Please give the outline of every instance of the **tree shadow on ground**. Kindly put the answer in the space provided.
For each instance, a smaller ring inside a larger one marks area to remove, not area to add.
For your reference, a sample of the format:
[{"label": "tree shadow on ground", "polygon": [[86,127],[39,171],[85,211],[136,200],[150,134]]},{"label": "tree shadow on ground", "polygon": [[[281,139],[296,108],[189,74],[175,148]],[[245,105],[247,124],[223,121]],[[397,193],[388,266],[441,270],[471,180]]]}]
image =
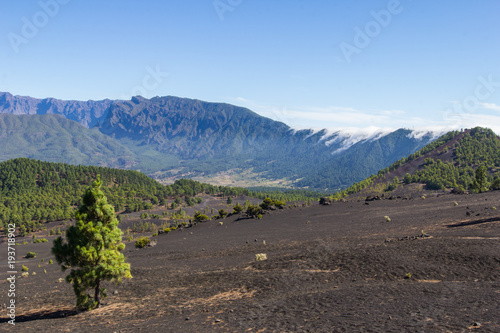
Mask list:
[{"label": "tree shadow on ground", "polygon": [[494,218],[482,219],[471,221],[462,222],[460,223],[447,225],[448,228],[461,227],[474,225],[492,222],[496,222],[500,221],[500,218],[496,217]]},{"label": "tree shadow on ground", "polygon": [[[64,318],[76,315],[78,312],[74,309],[72,310],[46,311],[40,311],[35,313],[31,313],[26,315],[16,315],[15,320],[16,323],[21,322],[27,322],[39,320]],[[8,322],[11,318],[0,318],[0,323],[4,323]]]}]

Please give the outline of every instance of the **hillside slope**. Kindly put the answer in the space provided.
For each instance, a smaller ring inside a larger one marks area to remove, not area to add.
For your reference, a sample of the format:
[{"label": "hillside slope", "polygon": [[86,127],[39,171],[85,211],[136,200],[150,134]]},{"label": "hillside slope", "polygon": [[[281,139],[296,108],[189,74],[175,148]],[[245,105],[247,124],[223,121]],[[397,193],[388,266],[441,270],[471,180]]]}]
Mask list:
[{"label": "hillside slope", "polygon": [[[416,189],[415,185],[420,185],[426,190],[440,190],[453,189],[459,194],[466,190],[477,192],[500,188],[500,138],[490,129],[476,127],[476,128],[450,132],[413,154],[394,163],[389,167],[380,171],[377,175],[372,176],[354,185],[342,192],[340,196],[350,195],[359,197],[367,195],[390,194],[394,191],[401,193],[405,192],[405,188],[411,192]],[[484,168],[483,182],[485,186],[478,186],[477,171],[479,167]]]},{"label": "hillside slope", "polygon": [[13,158],[24,157],[64,163],[128,168],[136,164],[135,158],[130,150],[115,140],[101,133],[95,129],[88,129],[71,120],[65,118],[59,115],[24,115],[0,114],[0,162]]}]

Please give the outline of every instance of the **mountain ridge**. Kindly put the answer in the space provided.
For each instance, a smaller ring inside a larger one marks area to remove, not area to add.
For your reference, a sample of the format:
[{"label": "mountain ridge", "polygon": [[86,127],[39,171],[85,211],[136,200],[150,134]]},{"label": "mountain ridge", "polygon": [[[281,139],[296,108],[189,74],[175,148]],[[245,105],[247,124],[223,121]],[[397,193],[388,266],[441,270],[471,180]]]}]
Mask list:
[{"label": "mountain ridge", "polygon": [[[117,147],[123,147],[131,153],[120,167],[133,168],[158,177],[177,178],[187,174],[191,177],[206,177],[230,170],[249,170],[263,178],[270,180],[285,179],[292,186],[330,190],[341,189],[361,180],[431,142],[434,138],[431,132],[416,138],[411,130],[401,129],[390,132],[375,132],[371,135],[350,134],[344,131],[314,130],[310,129],[296,130],[283,123],[262,116],[246,108],[224,103],[215,103],[172,96],[156,97],[149,99],[137,96],[128,101],[118,100],[86,101],[64,101],[51,98],[37,99],[0,93],[0,113],[32,115],[36,113],[41,117],[52,114],[58,114],[83,126],[88,130],[100,132]],[[19,156],[29,157],[21,150]],[[12,141],[12,145],[22,145],[22,139],[19,144]],[[57,128],[63,133],[67,131],[62,128]],[[67,160],[51,160],[63,162]]]}]

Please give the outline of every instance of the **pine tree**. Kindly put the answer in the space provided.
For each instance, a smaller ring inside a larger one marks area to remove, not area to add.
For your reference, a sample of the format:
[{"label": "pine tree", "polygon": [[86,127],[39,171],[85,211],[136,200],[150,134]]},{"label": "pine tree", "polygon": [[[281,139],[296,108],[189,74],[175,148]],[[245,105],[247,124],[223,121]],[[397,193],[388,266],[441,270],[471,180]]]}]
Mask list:
[{"label": "pine tree", "polygon": [[489,187],[488,178],[488,174],[487,169],[485,165],[481,165],[476,169],[475,176],[475,180],[472,186],[473,188],[474,189],[481,193],[481,192],[485,192],[487,191]]},{"label": "pine tree", "polygon": [[[126,263],[122,252],[126,246],[122,242],[122,233],[118,226],[118,221],[115,216],[114,208],[108,204],[105,196],[101,189],[101,182],[99,174],[96,181],[88,188],[83,196],[82,204],[76,215],[76,225],[68,228],[66,232],[66,242],[59,236],[54,242],[52,252],[64,271],[71,267],[71,273],[66,277],[66,281],[73,284],[73,288],[77,299],[77,309],[88,310],[99,307],[102,297],[106,296],[105,290],[100,286],[103,281],[121,282],[122,278],[131,278],[130,264]],[[93,298],[87,293],[87,289],[95,289]]]}]

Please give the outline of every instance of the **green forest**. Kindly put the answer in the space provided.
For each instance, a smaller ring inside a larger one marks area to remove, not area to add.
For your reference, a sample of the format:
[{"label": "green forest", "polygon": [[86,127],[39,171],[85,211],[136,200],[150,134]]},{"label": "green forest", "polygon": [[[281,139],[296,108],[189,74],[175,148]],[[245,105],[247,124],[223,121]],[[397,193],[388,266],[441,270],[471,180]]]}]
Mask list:
[{"label": "green forest", "polygon": [[303,200],[315,200],[321,195],[316,192],[296,190],[278,191],[270,189],[262,189],[253,191],[243,188],[223,186],[216,186],[186,179],[177,180],[171,185],[164,186],[151,178],[137,171],[123,170],[104,167],[74,165],[46,162],[25,158],[17,158],[0,163],[0,228],[14,222],[19,228],[21,235],[37,230],[46,222],[72,219],[76,210],[81,203],[81,198],[87,187],[99,174],[103,183],[102,189],[108,199],[109,203],[114,206],[116,211],[127,213],[147,210],[157,205],[162,206],[167,204],[167,200],[171,199],[176,206],[184,201],[187,205],[193,205],[200,202],[200,198],[193,198],[199,194],[217,195],[225,197],[244,195],[263,199],[269,197],[274,199],[286,201]]},{"label": "green forest", "polygon": [[23,158],[19,158],[0,163],[0,214],[1,228],[8,223],[16,223],[20,228],[21,234],[38,229],[42,223],[51,221],[71,219],[74,215],[75,210],[81,203],[81,198],[88,185],[100,174],[103,184],[103,190],[110,204],[114,206],[117,212],[123,211],[131,212],[149,209],[155,205],[164,205],[167,199],[182,196],[188,198],[201,193],[212,194],[218,194],[226,196],[243,194],[250,195],[250,190],[220,186],[214,186],[190,180],[181,179],[170,185],[164,186],[140,172],[102,167],[88,166],[76,166],[60,163],[53,163]]}]

